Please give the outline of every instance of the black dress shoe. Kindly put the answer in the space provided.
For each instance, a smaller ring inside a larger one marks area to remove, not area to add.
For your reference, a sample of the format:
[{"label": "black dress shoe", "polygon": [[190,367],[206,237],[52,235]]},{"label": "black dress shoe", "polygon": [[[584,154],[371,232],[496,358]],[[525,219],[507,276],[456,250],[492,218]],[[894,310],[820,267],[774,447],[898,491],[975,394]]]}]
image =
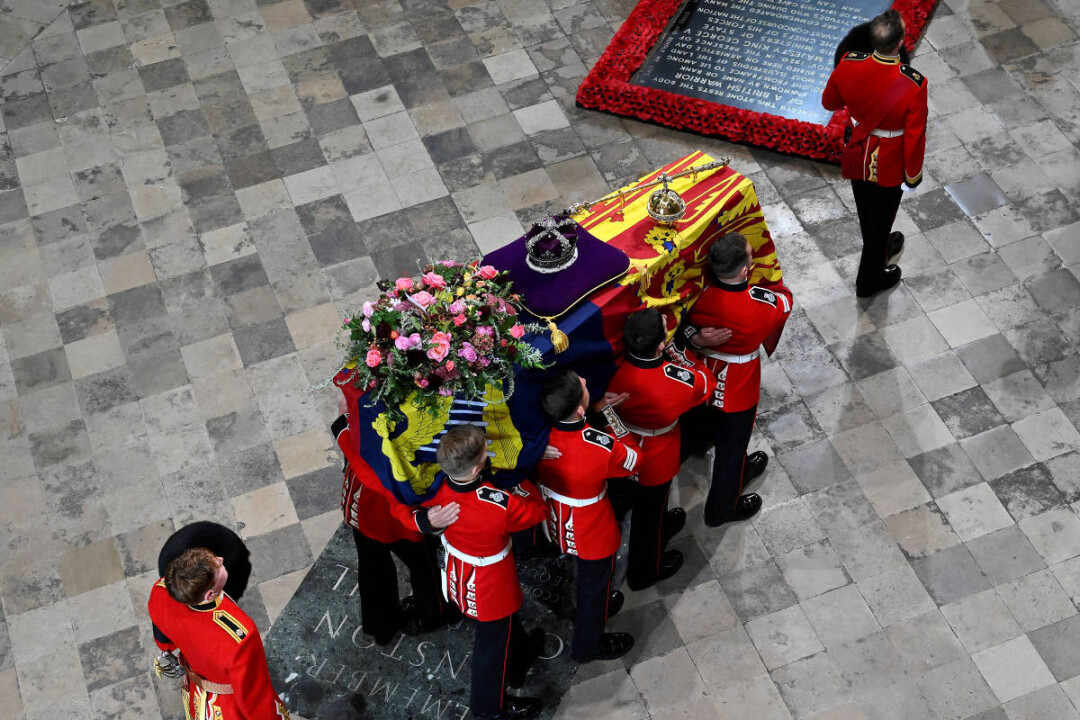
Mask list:
[{"label": "black dress shoe", "polygon": [[712,521],[706,517],[705,524],[710,527],[718,527],[727,523],[741,521],[751,518],[758,513],[762,505],[762,499],[757,493],[748,493],[739,497],[733,516],[719,521]]},{"label": "black dress shoe", "polygon": [[660,558],[657,580],[664,580],[669,578],[676,574],[683,564],[683,554],[677,550],[668,550],[663,552]]},{"label": "black dress shoe", "polygon": [[902,274],[899,265],[889,265],[884,268],[881,282],[875,289],[865,292],[857,290],[856,295],[859,298],[868,298],[878,293],[892,288],[899,284]]},{"label": "black dress shoe", "polygon": [[501,710],[491,713],[479,713],[473,715],[477,720],[528,720],[537,716],[543,707],[540,699],[528,697],[507,697]]},{"label": "black dress shoe", "polygon": [[686,521],[686,511],[682,508],[673,508],[664,514],[661,525],[661,547],[663,547],[667,542],[681,531],[685,525]]},{"label": "black dress shoe", "polygon": [[627,633],[615,632],[617,633],[604,633],[600,640],[600,648],[598,652],[586,655],[574,655],[573,658],[580,663],[585,663],[595,660],[612,660],[623,656],[632,649],[634,642],[633,637]]},{"label": "black dress shoe", "polygon": [[625,601],[625,596],[621,591],[615,590],[610,593],[607,608],[607,617],[610,618],[617,614],[621,609]]},{"label": "black dress shoe", "polygon": [[900,259],[903,253],[905,240],[905,236],[900,231],[894,231],[889,235],[888,242],[888,255],[886,265],[896,264]]},{"label": "black dress shoe", "polygon": [[626,580],[627,586],[634,591],[638,591],[646,589],[650,587],[660,580],[668,579],[678,572],[682,565],[684,560],[682,553],[676,550],[663,551],[659,559],[658,570],[655,578],[642,582],[628,575]]},{"label": "black dress shoe", "polygon": [[768,455],[762,451],[756,451],[748,455],[744,471],[743,484],[745,485],[762,474],[766,468],[769,460]]}]

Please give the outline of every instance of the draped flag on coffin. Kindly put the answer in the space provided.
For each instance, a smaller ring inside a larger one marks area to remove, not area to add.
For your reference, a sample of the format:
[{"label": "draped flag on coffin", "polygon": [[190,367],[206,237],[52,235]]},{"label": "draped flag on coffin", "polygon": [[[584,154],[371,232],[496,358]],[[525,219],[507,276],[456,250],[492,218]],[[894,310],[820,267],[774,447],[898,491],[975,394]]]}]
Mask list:
[{"label": "draped flag on coffin", "polygon": [[[435,451],[440,437],[453,423],[484,422],[495,478],[507,485],[515,483],[543,454],[549,427],[539,412],[538,394],[544,381],[559,369],[572,368],[586,379],[592,397],[601,397],[623,354],[622,332],[627,315],[643,307],[656,307],[666,315],[671,334],[704,286],[707,249],[714,239],[730,231],[744,233],[752,247],[754,264],[750,283],[768,286],[782,281],[779,261],[751,180],[727,166],[674,180],[668,186],[679,192],[686,204],[686,213],[674,229],[659,225],[647,214],[648,197],[657,187],[635,190],[635,186],[655,179],[663,172],[674,174],[711,161],[707,153],[695,152],[647,175],[623,189],[623,199],[608,200],[573,218],[597,238],[623,250],[631,260],[628,273],[585,298],[566,298],[568,309],[554,320],[569,339],[569,349],[555,354],[547,333],[532,336],[529,341],[543,352],[547,370],[516,373],[512,397],[505,399],[506,388],[489,387],[483,400],[447,399],[434,415],[408,403],[401,407],[407,419],[396,423],[387,417],[384,406],[366,407],[360,390],[345,381],[347,370],[334,379],[349,402],[351,434],[369,468],[355,469],[360,474],[372,473],[405,503],[417,503],[435,491]],[[544,292],[559,292],[557,273]]]}]

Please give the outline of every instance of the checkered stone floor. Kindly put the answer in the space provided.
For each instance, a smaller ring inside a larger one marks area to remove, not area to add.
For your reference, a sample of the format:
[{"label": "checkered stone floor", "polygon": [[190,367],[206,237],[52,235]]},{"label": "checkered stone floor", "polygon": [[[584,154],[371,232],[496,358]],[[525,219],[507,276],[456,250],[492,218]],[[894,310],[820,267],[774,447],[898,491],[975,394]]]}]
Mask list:
[{"label": "checkered stone floor", "polygon": [[639,642],[628,659],[583,667],[560,710],[560,717],[917,720],[1077,719],[1080,700],[1080,434],[1080,151],[1080,9],[1070,0],[942,0],[913,62],[931,80],[927,179],[902,205],[897,227],[908,235],[902,287],[867,304],[854,301],[852,283],[860,243],[850,192],[836,169],[577,109],[573,92],[633,5],[632,0],[90,0],[0,0],[0,540],[0,708],[11,718],[179,718],[177,687],[151,678],[152,641],[144,608],[159,546],[175,527],[203,517],[237,527],[254,551],[255,572],[243,605],[266,630],[337,526],[338,463],[327,427],[337,403],[331,392],[309,389],[334,371],[338,319],[368,296],[377,280],[415,269],[418,260],[469,257],[502,245],[546,211],[598,196],[695,148],[731,157],[734,168],[754,179],[798,305],[777,356],[767,366],[755,446],[773,456],[761,488],[767,507],[755,520],[719,533],[701,527],[704,467],[687,468],[679,491],[693,530],[675,540],[688,562],[678,577],[631,597],[613,627],[635,632]]}]

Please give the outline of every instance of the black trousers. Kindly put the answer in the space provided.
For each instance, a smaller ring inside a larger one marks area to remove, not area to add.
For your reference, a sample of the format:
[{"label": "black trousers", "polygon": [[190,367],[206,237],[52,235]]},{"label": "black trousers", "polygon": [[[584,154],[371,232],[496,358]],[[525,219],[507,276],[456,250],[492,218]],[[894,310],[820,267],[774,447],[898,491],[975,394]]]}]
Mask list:
[{"label": "black trousers", "polygon": [[507,683],[518,686],[523,683],[529,667],[536,658],[537,650],[531,644],[516,612],[505,618],[489,621],[472,620],[474,635],[470,708],[474,716],[498,712],[503,707]]},{"label": "black trousers", "polygon": [[391,554],[396,555],[407,567],[416,605],[417,620],[422,623],[437,623],[445,608],[439,581],[439,569],[433,541],[426,538],[421,543],[403,540],[390,544],[381,543],[353,528],[352,532],[358,555],[358,586],[361,604],[362,625],[366,633],[382,638],[393,635],[401,624],[397,570]]},{"label": "black trousers", "polygon": [[596,654],[600,649],[600,640],[606,623],[611,582],[614,566],[614,555],[598,560],[587,560],[577,557],[577,600],[575,628],[571,650],[573,656],[586,656]]},{"label": "black trousers", "polygon": [[660,557],[663,551],[661,544],[662,524],[666,513],[671,480],[661,485],[653,486],[638,486],[634,488],[629,542],[627,580],[631,588],[647,587],[655,582],[658,574]]},{"label": "black trousers", "polygon": [[902,196],[901,186],[884,187],[872,182],[852,179],[851,184],[858,215],[863,242],[863,247],[856,282],[856,289],[859,294],[868,294],[880,289],[889,249],[889,238]]},{"label": "black trousers", "polygon": [[711,483],[705,504],[704,516],[705,522],[713,525],[733,519],[737,503],[742,491],[747,455],[746,451],[753,431],[757,410],[756,405],[749,409],[737,412],[723,412],[711,407],[711,425],[713,432],[715,454]]}]

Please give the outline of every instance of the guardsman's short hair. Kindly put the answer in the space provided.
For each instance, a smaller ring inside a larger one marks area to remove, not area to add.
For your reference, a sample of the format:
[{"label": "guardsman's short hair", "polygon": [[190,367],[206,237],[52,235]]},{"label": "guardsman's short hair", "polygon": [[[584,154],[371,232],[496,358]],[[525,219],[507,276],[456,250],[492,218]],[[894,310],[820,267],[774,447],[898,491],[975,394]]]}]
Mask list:
[{"label": "guardsman's short hair", "polygon": [[190,548],[174,559],[167,567],[164,579],[166,589],[171,597],[178,602],[191,605],[203,602],[206,592],[213,589],[220,561],[211,551],[205,548]]},{"label": "guardsman's short hair", "polygon": [[745,266],[750,264],[751,258],[746,248],[747,240],[741,233],[727,233],[713,242],[708,251],[708,259],[710,268],[717,279],[722,279],[734,276]]},{"label": "guardsman's short hair", "polygon": [[634,313],[629,316],[624,327],[624,340],[629,352],[639,357],[650,358],[655,355],[657,348],[666,336],[663,317],[659,310],[655,308],[645,308]]},{"label": "guardsman's short hair", "polygon": [[870,31],[871,41],[876,51],[883,54],[892,54],[896,52],[904,35],[904,25],[900,13],[895,9],[890,9],[871,20]]},{"label": "guardsman's short hair", "polygon": [[584,395],[580,380],[580,376],[575,372],[568,370],[560,373],[551,379],[543,386],[540,396],[541,411],[550,422],[560,421],[568,417],[580,404]]},{"label": "guardsman's short hair", "polygon": [[484,432],[479,426],[468,424],[452,426],[443,436],[437,448],[436,459],[441,469],[452,478],[464,478],[485,458],[487,446]]}]

